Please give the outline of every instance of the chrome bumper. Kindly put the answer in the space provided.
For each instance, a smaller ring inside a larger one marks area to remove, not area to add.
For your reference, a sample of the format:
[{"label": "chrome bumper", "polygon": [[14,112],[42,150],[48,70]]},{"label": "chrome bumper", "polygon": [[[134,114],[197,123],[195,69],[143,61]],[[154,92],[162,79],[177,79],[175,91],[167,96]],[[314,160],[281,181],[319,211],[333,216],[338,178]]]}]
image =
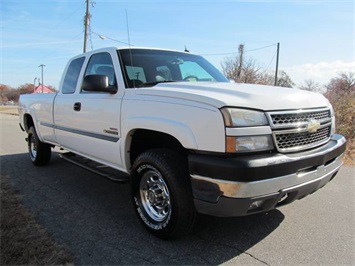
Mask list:
[{"label": "chrome bumper", "polygon": [[282,189],[321,180],[321,184],[329,182],[331,178],[339,169],[343,163],[343,154],[334,160],[334,161],[327,165],[318,166],[316,169],[302,170],[296,173],[265,180],[250,182],[235,182],[209,178],[196,175],[192,175],[192,183],[208,182],[220,191],[220,196],[223,196],[233,198],[249,198],[276,193]]},{"label": "chrome bumper", "polygon": [[[201,213],[217,216],[241,216],[273,209],[309,195],[325,185],[334,178],[342,164],[346,145],[345,137],[338,135],[334,135],[328,144],[309,151],[285,155],[281,154],[272,154],[244,157],[229,158],[198,156],[192,155],[189,161],[192,188],[196,210]],[[203,175],[206,173],[211,175]]]}]

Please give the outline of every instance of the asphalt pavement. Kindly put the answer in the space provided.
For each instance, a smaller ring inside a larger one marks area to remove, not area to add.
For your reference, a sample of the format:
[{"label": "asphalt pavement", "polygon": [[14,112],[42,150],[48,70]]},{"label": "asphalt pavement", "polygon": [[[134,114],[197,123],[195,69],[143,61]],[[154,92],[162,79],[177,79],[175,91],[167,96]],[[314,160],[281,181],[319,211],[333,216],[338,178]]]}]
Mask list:
[{"label": "asphalt pavement", "polygon": [[58,149],[54,150],[50,164],[44,167],[34,167],[30,161],[25,140],[26,134],[19,129],[17,116],[0,114],[0,144],[1,175],[6,177],[10,182],[23,196],[23,203],[34,215],[39,223],[44,226],[57,242],[67,246],[77,258],[76,264],[85,265],[157,264],[161,265],[174,264],[180,265],[213,264],[247,265],[355,265],[355,167],[342,167],[336,178],[324,188],[309,196],[277,210],[257,215],[237,218],[217,218],[206,216],[201,216],[195,230],[190,236],[174,241],[165,241],[155,238],[144,230],[134,212],[129,193],[129,185],[112,182],[60,159]]}]

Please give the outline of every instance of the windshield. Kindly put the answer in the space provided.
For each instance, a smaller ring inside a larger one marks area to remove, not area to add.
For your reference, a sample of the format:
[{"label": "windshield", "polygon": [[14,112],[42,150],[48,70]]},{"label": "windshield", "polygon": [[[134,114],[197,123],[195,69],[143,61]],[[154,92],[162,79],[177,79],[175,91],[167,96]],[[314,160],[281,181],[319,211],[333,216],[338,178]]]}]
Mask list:
[{"label": "windshield", "polygon": [[216,68],[201,56],[193,55],[188,53],[167,51],[143,49],[124,49],[122,50],[118,50],[118,55],[121,61],[121,65],[125,79],[126,87],[132,88],[139,87],[146,87],[153,86],[159,83],[168,82],[222,82],[229,82]]}]

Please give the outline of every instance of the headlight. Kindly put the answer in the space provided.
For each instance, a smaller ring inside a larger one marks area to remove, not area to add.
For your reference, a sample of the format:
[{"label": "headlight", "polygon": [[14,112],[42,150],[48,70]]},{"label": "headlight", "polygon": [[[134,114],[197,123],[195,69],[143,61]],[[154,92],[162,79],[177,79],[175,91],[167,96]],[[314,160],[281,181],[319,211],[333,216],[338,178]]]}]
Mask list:
[{"label": "headlight", "polygon": [[221,111],[223,115],[226,127],[238,127],[259,126],[268,125],[268,122],[266,117],[264,113],[262,112],[251,110],[244,109],[230,108],[222,108]]},{"label": "headlight", "polygon": [[330,115],[331,117],[335,116],[335,114],[334,109],[332,105],[328,106],[330,107]]},{"label": "headlight", "polygon": [[271,135],[262,135],[260,136],[227,136],[226,145],[226,151],[229,152],[250,152],[261,151],[270,150],[274,149],[273,143]]},{"label": "headlight", "polygon": [[332,121],[331,131],[331,135],[335,134],[336,128],[336,126],[335,113],[333,107],[329,102],[330,114]]}]

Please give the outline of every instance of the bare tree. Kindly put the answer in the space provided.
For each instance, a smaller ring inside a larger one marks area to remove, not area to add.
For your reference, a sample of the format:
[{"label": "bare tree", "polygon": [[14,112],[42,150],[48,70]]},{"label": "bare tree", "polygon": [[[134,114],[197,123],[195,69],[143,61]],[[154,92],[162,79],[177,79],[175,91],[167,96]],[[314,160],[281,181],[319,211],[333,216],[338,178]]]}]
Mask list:
[{"label": "bare tree", "polygon": [[222,70],[225,75],[230,79],[232,79],[239,83],[268,84],[261,81],[266,80],[265,77],[267,74],[262,72],[261,68],[259,67],[254,59],[245,59],[241,63],[241,56],[231,57],[225,59],[222,63]]},{"label": "bare tree", "polygon": [[7,96],[7,95],[10,90],[9,86],[2,84],[0,84],[0,103],[5,103],[9,100]]},{"label": "bare tree", "polygon": [[332,104],[335,110],[336,120],[337,125],[336,126],[337,132],[343,134],[349,141],[351,140],[354,144],[355,136],[355,73],[351,72],[347,73],[341,73],[338,77],[334,78],[326,85],[327,91],[324,95],[327,97]]},{"label": "bare tree", "polygon": [[237,57],[231,57],[225,58],[223,62],[221,64],[222,70],[224,74],[227,78],[235,80],[237,82],[239,81],[238,68],[238,67],[240,64],[240,59],[237,55]]},{"label": "bare tree", "polygon": [[283,87],[287,87],[291,88],[295,85],[293,81],[291,79],[287,74],[285,71],[281,70],[280,72],[279,70],[279,77],[277,81],[277,86]]},{"label": "bare tree", "polygon": [[339,74],[339,77],[331,79],[331,80],[329,84],[325,86],[328,92],[341,93],[345,92],[346,93],[355,94],[355,73],[353,72],[349,72],[347,73],[343,73]]},{"label": "bare tree", "polygon": [[30,94],[34,92],[33,86],[34,85],[30,83],[27,83],[20,85],[17,89],[20,95],[21,94]]},{"label": "bare tree", "polygon": [[259,66],[257,66],[256,61],[253,59],[249,59],[245,61],[241,70],[240,79],[239,77],[239,82],[244,83],[257,83],[259,79],[259,75],[261,70]]},{"label": "bare tree", "polygon": [[[239,47],[239,52],[238,56],[226,58],[221,64],[223,72],[227,78],[232,79],[237,82],[242,83],[258,84],[267,85],[274,85],[274,75],[269,73],[261,68],[254,59],[250,58],[245,58],[244,53],[244,45],[241,44]],[[278,79],[278,86],[287,87],[292,87],[295,85],[290,78],[284,71],[280,71],[280,76]]]},{"label": "bare tree", "polygon": [[321,85],[313,80],[311,79],[307,79],[304,81],[304,85],[301,85],[299,88],[303,90],[311,91],[316,92],[320,92],[321,90]]}]

